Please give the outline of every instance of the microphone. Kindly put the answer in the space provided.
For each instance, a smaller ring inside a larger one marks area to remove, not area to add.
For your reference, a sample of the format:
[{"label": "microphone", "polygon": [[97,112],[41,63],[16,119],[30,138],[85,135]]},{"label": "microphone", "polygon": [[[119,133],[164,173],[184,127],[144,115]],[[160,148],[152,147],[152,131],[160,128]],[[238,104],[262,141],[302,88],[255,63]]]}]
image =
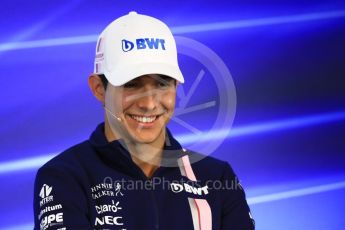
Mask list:
[{"label": "microphone", "polygon": [[120,122],[122,122],[122,119],[114,114],[104,105],[105,106],[103,106],[106,111],[117,120]]}]

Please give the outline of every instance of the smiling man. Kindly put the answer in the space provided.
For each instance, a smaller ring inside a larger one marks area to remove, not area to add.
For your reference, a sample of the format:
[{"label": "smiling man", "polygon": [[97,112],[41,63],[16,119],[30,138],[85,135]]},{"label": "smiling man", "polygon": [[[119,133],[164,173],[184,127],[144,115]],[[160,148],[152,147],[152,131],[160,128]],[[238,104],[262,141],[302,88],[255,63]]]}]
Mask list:
[{"label": "smiling man", "polygon": [[174,111],[176,94],[177,80],[171,77],[157,74],[149,74],[138,77],[128,82],[121,86],[116,86],[106,83],[107,79],[104,75],[99,76],[95,74],[89,78],[89,84],[93,93],[99,101],[103,104],[106,114],[104,128],[105,136],[109,142],[120,139],[122,139],[131,154],[132,159],[143,171],[146,176],[150,178],[155,170],[160,164],[162,151],[165,143],[166,131],[165,127],[172,116]]},{"label": "smiling man", "polygon": [[228,163],[184,149],[173,137],[166,126],[174,112],[177,86],[185,81],[178,64],[175,40],[169,29],[163,22],[151,17],[131,12],[108,25],[99,37],[96,47],[96,54],[94,72],[89,78],[88,83],[93,94],[104,108],[105,114],[104,123],[100,123],[89,139],[63,152],[40,168],[36,176],[34,198],[35,229],[117,229],[148,230],[156,229],[169,230],[209,230],[213,229],[252,230],[254,226],[242,187]]}]

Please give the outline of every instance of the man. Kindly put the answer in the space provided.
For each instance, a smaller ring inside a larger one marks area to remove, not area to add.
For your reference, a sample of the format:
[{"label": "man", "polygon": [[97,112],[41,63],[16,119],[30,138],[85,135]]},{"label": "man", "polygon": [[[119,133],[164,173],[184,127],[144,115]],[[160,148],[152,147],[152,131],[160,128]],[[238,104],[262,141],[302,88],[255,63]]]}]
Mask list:
[{"label": "man", "polygon": [[202,230],[221,229],[244,230],[255,229],[243,190],[228,163],[183,149],[166,127],[174,111],[177,87],[184,79],[178,65],[175,41],[169,29],[163,22],[151,17],[131,12],[114,21],[102,32],[97,42],[94,72],[89,78],[88,82],[92,92],[105,109],[105,122],[99,125],[88,140],[67,150],[51,160],[39,169],[36,179],[34,197],[35,229],[109,229],[150,230],[154,229],[173,230]]}]

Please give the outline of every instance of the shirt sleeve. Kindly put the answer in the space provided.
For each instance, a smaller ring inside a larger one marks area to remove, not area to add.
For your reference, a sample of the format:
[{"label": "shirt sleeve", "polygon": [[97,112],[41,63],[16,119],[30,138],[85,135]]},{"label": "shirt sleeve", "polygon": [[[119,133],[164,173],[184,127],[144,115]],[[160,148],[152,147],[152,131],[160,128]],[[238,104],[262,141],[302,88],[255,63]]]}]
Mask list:
[{"label": "shirt sleeve", "polygon": [[223,180],[222,199],[222,217],[221,230],[255,230],[255,223],[250,212],[250,210],[246,200],[245,193],[237,177],[228,163],[226,163],[225,169],[223,175],[222,182]]},{"label": "shirt sleeve", "polygon": [[84,230],[92,229],[88,216],[88,208],[85,191],[83,191],[82,187],[75,177],[66,173],[66,170],[46,167],[43,167],[37,172],[34,189],[34,216],[35,222],[34,230],[52,230],[81,229],[86,229]]}]

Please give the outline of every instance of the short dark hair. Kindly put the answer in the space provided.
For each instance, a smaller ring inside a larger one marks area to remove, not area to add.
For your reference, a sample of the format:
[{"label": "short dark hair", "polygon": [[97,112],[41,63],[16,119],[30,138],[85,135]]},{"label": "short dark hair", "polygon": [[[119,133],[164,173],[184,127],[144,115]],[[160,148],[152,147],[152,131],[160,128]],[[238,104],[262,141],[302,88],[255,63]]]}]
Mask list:
[{"label": "short dark hair", "polygon": [[97,76],[99,76],[101,80],[104,87],[104,89],[106,89],[108,84],[108,81],[105,75],[104,74],[100,74]]},{"label": "short dark hair", "polygon": [[[98,75],[100,78],[104,87],[104,89],[106,89],[108,84],[108,81],[105,75],[103,74],[98,74]],[[163,77],[167,78],[171,78],[171,77],[164,75],[160,75]],[[175,87],[177,83],[177,80],[174,79],[175,83]]]}]

